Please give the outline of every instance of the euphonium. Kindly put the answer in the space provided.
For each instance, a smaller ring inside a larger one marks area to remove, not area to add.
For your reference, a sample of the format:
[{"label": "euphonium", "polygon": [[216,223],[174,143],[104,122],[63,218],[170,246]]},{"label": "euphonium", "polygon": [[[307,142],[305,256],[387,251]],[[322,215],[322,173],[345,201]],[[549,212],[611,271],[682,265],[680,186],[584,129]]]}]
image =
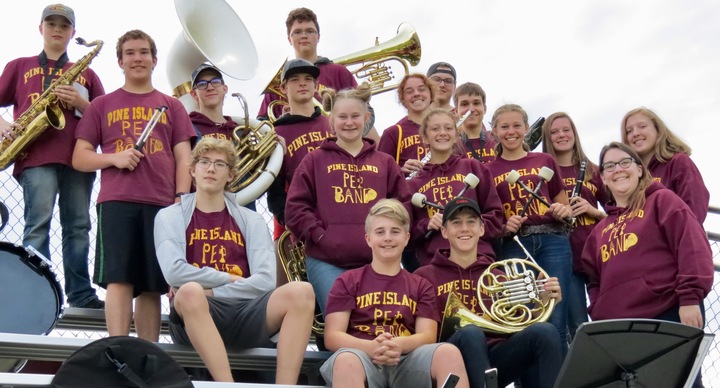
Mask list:
[{"label": "euphonium", "polygon": [[[421,45],[417,32],[410,24],[402,23],[398,28],[396,36],[386,42],[378,43],[377,38],[374,46],[334,59],[334,63],[347,66],[353,75],[361,82],[368,82],[372,88],[372,94],[377,94],[397,88],[397,83],[385,85],[395,77],[388,64],[395,60],[404,68],[404,75],[409,73],[409,65],[415,66],[419,63],[421,55]],[[280,90],[282,65],[278,71],[263,91],[263,94],[271,93],[280,96],[285,101],[287,96]],[[272,108],[279,104],[283,104],[283,102],[273,103],[268,106],[268,116],[273,123],[276,118]],[[355,70],[350,67],[360,65]]]},{"label": "euphonium", "polygon": [[[286,230],[277,241],[276,246],[277,252],[286,275],[289,281],[307,281],[307,273],[305,263],[305,256],[304,245],[301,241],[292,242],[292,235],[290,231]],[[324,332],[324,323],[322,319],[322,314],[316,309],[316,314],[314,318],[312,330],[315,334],[322,335]]]},{"label": "euphonium", "polygon": [[[521,331],[532,323],[548,321],[555,304],[555,299],[549,298],[544,303],[540,294],[544,292],[544,284],[548,275],[534,260],[520,243],[519,239],[515,237],[516,242],[520,245],[527,255],[526,259],[517,258],[498,261],[490,265],[479,278],[477,288],[478,303],[483,311],[483,315],[478,315],[462,303],[459,297],[452,291],[448,293],[448,297],[441,324],[440,341],[446,340],[457,330],[470,324],[478,326],[487,332],[501,334],[509,334]],[[484,302],[488,297],[491,304],[489,308]]]},{"label": "euphonium", "polygon": [[65,125],[65,119],[62,111],[58,104],[58,99],[55,93],[56,88],[61,85],[72,85],[103,47],[103,41],[97,40],[87,44],[83,38],[76,38],[76,42],[87,47],[96,47],[76,62],[58,78],[53,81],[50,85],[15,122],[19,127],[15,140],[5,139],[0,144],[0,170],[4,170],[34,141],[50,126],[61,131]]}]

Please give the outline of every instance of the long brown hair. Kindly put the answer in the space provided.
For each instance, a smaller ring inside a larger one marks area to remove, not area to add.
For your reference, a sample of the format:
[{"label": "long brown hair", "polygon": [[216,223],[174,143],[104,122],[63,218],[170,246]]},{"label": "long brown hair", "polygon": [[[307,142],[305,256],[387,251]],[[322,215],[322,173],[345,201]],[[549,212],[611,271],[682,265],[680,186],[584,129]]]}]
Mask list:
[{"label": "long brown hair", "polygon": [[657,139],[654,145],[654,156],[661,162],[666,162],[676,154],[681,152],[691,156],[691,148],[668,128],[664,122],[656,113],[649,109],[644,107],[640,107],[632,110],[625,114],[622,121],[621,128],[621,139],[624,144],[629,144],[626,130],[627,120],[632,116],[636,114],[642,114],[649,118],[654,125],[658,134]]},{"label": "long brown hair", "polygon": [[[647,168],[647,167],[639,156],[630,146],[619,142],[613,142],[603,147],[600,153],[599,164],[602,174],[602,167],[605,154],[612,149],[617,149],[626,153],[633,159],[635,163],[641,167],[642,174],[640,178],[637,186],[629,198],[627,209],[630,218],[635,217],[644,206],[646,202],[645,190],[653,183],[652,177]],[[606,192],[614,199],[612,191],[606,186]]]},{"label": "long brown hair", "polygon": [[598,166],[591,162],[583,150],[575,123],[567,113],[563,112],[555,112],[549,116],[545,121],[542,130],[542,152],[547,153],[557,160],[557,155],[551,140],[551,129],[553,121],[560,118],[565,118],[569,120],[574,137],[574,143],[572,151],[572,166],[579,166],[583,160],[588,160],[588,164],[586,168],[585,182],[589,181],[593,174],[599,171]]}]

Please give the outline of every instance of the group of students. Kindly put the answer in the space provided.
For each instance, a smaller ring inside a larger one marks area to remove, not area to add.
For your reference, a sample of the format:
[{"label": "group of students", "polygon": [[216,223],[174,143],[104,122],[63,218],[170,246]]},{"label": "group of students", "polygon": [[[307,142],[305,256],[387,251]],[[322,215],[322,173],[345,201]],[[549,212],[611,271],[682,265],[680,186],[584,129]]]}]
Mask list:
[{"label": "group of students", "polygon": [[[219,69],[204,63],[190,75],[197,111],[188,114],[179,101],[153,88],[152,71],[158,60],[154,40],[141,30],[128,31],[117,41],[116,54],[126,80],[121,88],[106,95],[96,74],[88,68],[78,80],[88,96],[69,85],[54,89],[66,119],[65,131],[46,131],[15,163],[14,175],[23,187],[25,206],[24,245],[32,245],[49,258],[49,219],[59,193],[66,289],[70,306],[104,308],[109,335],[128,335],[134,318],[140,338],[158,341],[161,295],[169,291],[172,340],[194,345],[215,381],[232,381],[226,349],[278,346],[277,383],[296,384],[317,302],[325,318],[325,345],[335,353],[320,370],[327,383],[339,386],[429,386],[441,383],[449,373],[459,376],[458,386],[483,387],[485,370],[497,366],[500,385],[519,380],[524,387],[552,387],[575,329],[589,319],[655,318],[704,327],[703,301],[714,279],[711,252],[702,226],[710,197],[688,148],[653,111],[641,108],[628,112],[621,122],[621,141],[604,146],[597,165],[584,154],[573,119],[562,111],[549,116],[543,127],[543,152],[531,152],[524,140],[529,129],[528,116],[520,105],[504,104],[493,113],[489,130],[482,124],[487,110],[486,93],[472,81],[458,86],[456,69],[445,61],[432,65],[426,74],[412,73],[402,79],[396,93],[408,114],[378,136],[372,125],[371,86],[357,83],[347,69],[317,55],[319,25],[313,11],[301,7],[287,15],[287,36],[297,55],[283,66],[280,86],[287,104],[273,124],[285,147],[282,169],[266,195],[275,221],[275,239],[287,228],[305,247],[308,283],[277,280],[275,248],[262,216],[237,204],[226,190],[237,174],[237,156],[230,140],[236,124],[221,110],[228,88]],[[473,324],[458,331],[443,343],[435,343],[448,294],[455,293],[478,315],[488,300],[478,298],[479,277],[493,261],[527,256],[514,236],[548,274],[540,300],[557,302],[548,323],[536,323],[512,335],[489,335]],[[45,46],[41,55],[10,61],[0,77],[0,105],[13,105],[15,118],[27,109],[51,76],[56,77],[72,65],[64,52],[75,31],[75,14],[69,7],[54,3],[43,10],[40,27]],[[87,266],[90,193],[96,170],[101,170],[94,282],[108,291],[104,304],[91,288]],[[158,107],[164,107],[150,140],[138,150],[135,142]],[[2,138],[15,139],[18,125],[1,120]],[[426,196],[423,208],[412,205],[413,192]],[[267,105],[281,96],[267,95],[259,116],[267,115]],[[471,173],[480,183],[467,185]]]}]

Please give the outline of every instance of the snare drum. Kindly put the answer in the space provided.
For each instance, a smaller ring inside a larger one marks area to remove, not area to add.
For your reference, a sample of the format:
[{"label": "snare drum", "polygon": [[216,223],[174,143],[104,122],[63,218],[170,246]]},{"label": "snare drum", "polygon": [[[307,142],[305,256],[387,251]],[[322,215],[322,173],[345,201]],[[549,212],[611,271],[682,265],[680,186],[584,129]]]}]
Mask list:
[{"label": "snare drum", "polygon": [[[52,331],[59,319],[64,301],[63,293],[49,262],[31,249],[0,241],[0,332],[20,334],[46,335]],[[24,360],[0,359],[0,372],[16,372],[24,365]]]}]

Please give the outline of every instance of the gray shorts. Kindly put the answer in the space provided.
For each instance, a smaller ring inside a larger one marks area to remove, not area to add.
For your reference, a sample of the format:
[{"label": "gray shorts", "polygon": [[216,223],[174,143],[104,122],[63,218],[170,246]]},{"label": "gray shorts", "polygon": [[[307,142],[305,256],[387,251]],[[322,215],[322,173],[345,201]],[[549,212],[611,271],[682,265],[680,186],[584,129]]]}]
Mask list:
[{"label": "gray shorts", "polygon": [[340,353],[349,352],[355,354],[361,361],[364,369],[368,388],[398,387],[432,388],[431,368],[432,360],[435,351],[442,343],[424,345],[405,355],[401,356],[399,364],[395,366],[382,366],[373,364],[371,357],[363,351],[352,348],[342,348],[335,352],[322,366],[320,371],[328,386],[332,386],[333,372],[333,366],[336,358]]},{"label": "gray shorts", "polygon": [[[266,327],[266,314],[268,301],[274,290],[272,290],[254,299],[239,299],[212,297],[208,297],[210,314],[227,349],[232,350],[238,350],[258,347],[273,348],[277,345],[270,338],[276,333],[268,333]],[[169,330],[174,343],[192,345],[185,330],[184,323],[171,304],[169,319],[170,323]]]}]

